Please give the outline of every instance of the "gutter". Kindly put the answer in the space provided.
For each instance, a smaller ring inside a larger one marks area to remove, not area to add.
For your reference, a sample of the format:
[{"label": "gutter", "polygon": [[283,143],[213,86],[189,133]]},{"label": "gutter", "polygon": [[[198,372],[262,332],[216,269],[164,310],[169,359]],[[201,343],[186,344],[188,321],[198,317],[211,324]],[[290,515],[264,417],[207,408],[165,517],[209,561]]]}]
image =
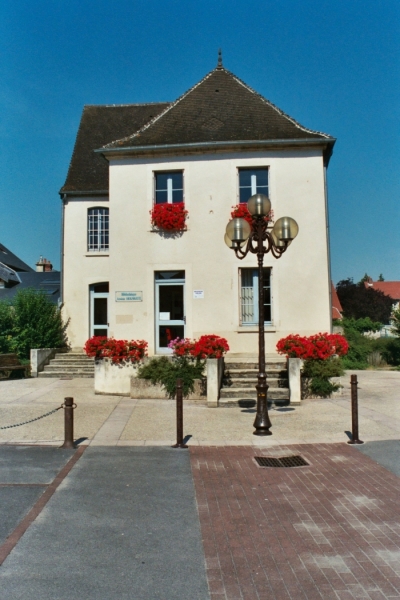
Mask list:
[{"label": "gutter", "polygon": [[88,190],[90,191],[74,190],[64,191],[62,188],[59,192],[59,194],[62,200],[67,200],[67,195],[92,196],[107,195],[108,197],[109,191],[110,190]]},{"label": "gutter", "polygon": [[155,153],[164,151],[168,151],[172,152],[176,150],[188,151],[205,150],[209,149],[214,150],[218,149],[259,147],[298,146],[323,146],[327,149],[324,153],[325,162],[327,165],[332,152],[332,148],[337,139],[329,137],[325,139],[306,138],[300,139],[255,140],[224,141],[210,142],[202,142],[175,144],[166,144],[156,145],[117,147],[96,149],[94,152],[106,155],[129,153]]}]

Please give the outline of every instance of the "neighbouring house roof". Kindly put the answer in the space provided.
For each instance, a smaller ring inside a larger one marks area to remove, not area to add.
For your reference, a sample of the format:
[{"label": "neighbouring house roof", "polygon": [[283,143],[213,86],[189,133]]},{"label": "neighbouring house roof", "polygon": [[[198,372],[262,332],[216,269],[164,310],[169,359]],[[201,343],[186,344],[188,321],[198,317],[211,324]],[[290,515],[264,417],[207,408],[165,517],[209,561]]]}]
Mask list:
[{"label": "neighbouring house roof", "polygon": [[109,163],[99,154],[94,152],[94,150],[124,136],[136,131],[167,107],[169,103],[150,103],[148,104],[114,105],[93,106],[89,105],[84,107],[70,164],[65,184],[61,189],[60,193],[76,192],[80,191],[87,192],[99,191],[108,193],[109,175]]},{"label": "neighbouring house roof", "polygon": [[371,288],[382,292],[391,298],[395,301],[400,301],[400,281],[375,281],[377,282],[369,281],[365,281],[364,284],[366,288]]},{"label": "neighbouring house roof", "polygon": [[312,143],[322,145],[327,162],[336,139],[326,134],[306,128],[255,91],[222,66],[218,66],[173,103],[114,106],[85,106],[82,117],[65,185],[61,188],[60,193],[68,193],[108,191],[108,163],[103,156],[109,153],[158,150],[184,145],[188,146],[217,144],[224,145],[241,144],[245,146],[271,143],[305,145]]},{"label": "neighbouring house roof", "polygon": [[18,272],[22,271],[29,272],[35,271],[25,263],[14,254],[2,244],[0,244],[0,262],[13,270]]},{"label": "neighbouring house roof", "polygon": [[22,289],[33,288],[39,291],[44,292],[53,303],[57,304],[60,296],[60,271],[54,271],[47,272],[19,272],[18,277],[21,282],[11,287],[0,288],[0,300],[11,299],[15,296],[18,291]]},{"label": "neighbouring house roof", "polygon": [[10,285],[18,283],[21,281],[16,271],[15,271],[4,264],[0,262],[0,280],[1,280],[7,284],[11,284]]},{"label": "neighbouring house roof", "polygon": [[343,309],[341,305],[340,301],[335,288],[333,284],[333,282],[331,282],[331,286],[332,308],[332,319],[342,319],[342,315]]}]

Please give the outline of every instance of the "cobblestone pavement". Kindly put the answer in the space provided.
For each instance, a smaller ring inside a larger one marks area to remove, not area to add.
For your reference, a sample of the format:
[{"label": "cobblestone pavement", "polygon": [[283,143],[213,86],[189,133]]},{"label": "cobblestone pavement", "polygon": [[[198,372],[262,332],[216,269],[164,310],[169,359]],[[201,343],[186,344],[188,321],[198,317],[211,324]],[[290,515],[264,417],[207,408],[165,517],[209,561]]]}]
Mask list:
[{"label": "cobblestone pavement", "polygon": [[[323,444],[317,445],[293,445],[258,450],[251,447],[191,447],[190,452],[201,526],[211,600],[348,600],[357,599],[380,600],[400,598],[400,524],[399,513],[400,479],[347,444]],[[301,455],[311,466],[290,468],[260,468],[254,461],[254,455],[265,456]]]}]

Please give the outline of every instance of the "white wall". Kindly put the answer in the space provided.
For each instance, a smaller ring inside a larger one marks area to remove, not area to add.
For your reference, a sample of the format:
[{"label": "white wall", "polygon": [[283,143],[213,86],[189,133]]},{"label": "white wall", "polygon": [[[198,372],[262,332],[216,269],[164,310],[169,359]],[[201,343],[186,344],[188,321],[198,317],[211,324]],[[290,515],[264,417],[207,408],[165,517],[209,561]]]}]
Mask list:
[{"label": "white wall", "polygon": [[[71,318],[68,332],[71,346],[82,346],[89,335],[89,285],[96,282],[110,281],[109,319],[111,335],[117,338],[147,339],[150,353],[154,353],[154,271],[176,269],[185,270],[186,336],[196,337],[204,333],[215,333],[227,337],[232,352],[257,352],[257,328],[239,327],[239,267],[257,267],[256,257],[250,254],[241,262],[225,245],[223,239],[232,206],[238,203],[238,167],[268,166],[270,198],[276,219],[286,215],[294,217],[299,225],[299,234],[285,254],[278,260],[267,254],[263,265],[272,267],[273,324],[266,333],[266,352],[274,352],[277,340],[290,333],[310,334],[330,329],[329,288],[323,162],[320,149],[250,153],[217,154],[159,159],[113,159],[110,164],[110,253],[87,253],[87,208],[104,205],[105,199],[79,199],[68,201],[65,210],[64,315]],[[189,211],[188,230],[176,239],[152,232],[149,213],[153,203],[153,171],[184,170],[185,207]],[[116,303],[115,291],[143,291],[143,302]],[[193,289],[204,289],[204,300],[193,300]]]}]

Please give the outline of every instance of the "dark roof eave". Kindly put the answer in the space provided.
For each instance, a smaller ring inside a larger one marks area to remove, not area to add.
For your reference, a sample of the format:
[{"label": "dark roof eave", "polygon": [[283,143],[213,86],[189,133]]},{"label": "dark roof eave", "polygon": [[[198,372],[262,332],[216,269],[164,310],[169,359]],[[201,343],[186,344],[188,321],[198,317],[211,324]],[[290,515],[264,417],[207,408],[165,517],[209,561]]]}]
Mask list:
[{"label": "dark roof eave", "polygon": [[58,192],[61,197],[62,200],[64,196],[108,196],[109,194],[109,190],[64,190],[62,187],[59,192]]},{"label": "dark roof eave", "polygon": [[140,154],[175,153],[177,151],[196,152],[205,150],[230,149],[236,149],[256,147],[256,148],[263,147],[323,146],[325,163],[328,164],[336,139],[331,137],[325,138],[281,139],[273,140],[248,140],[230,141],[200,142],[177,144],[166,144],[154,145],[105,148],[100,148],[93,151],[102,154],[107,157],[117,156],[123,154],[131,155]]}]

